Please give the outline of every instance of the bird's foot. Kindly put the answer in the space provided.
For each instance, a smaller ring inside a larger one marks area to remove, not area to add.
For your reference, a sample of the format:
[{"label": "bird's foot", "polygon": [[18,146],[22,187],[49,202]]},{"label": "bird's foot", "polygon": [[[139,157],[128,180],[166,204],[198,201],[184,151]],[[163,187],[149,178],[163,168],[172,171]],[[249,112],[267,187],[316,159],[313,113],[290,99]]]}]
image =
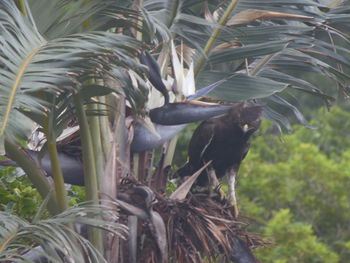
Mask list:
[{"label": "bird's foot", "polygon": [[226,204],[232,208],[231,212],[232,211],[234,218],[237,218],[239,214],[239,210],[238,205],[236,200],[235,195],[231,196],[226,194],[224,190],[222,189],[222,185],[220,184],[213,189],[213,191],[215,194],[215,196],[219,198],[221,202],[225,203]]},{"label": "bird's foot", "polygon": [[214,191],[219,197],[221,201],[223,201],[227,200],[226,194],[224,190],[221,188],[222,186],[223,185],[219,184],[214,188]]},{"label": "bird's foot", "polygon": [[237,218],[239,214],[239,210],[238,205],[236,200],[232,200],[231,202],[230,200],[230,204],[232,207],[233,214],[234,218]]}]

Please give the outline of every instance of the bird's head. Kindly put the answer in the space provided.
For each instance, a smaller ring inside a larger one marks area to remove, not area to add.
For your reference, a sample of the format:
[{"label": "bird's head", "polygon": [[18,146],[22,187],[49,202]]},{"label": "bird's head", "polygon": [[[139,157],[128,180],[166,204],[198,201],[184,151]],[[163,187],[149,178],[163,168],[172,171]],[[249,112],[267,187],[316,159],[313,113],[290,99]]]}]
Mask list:
[{"label": "bird's head", "polygon": [[259,127],[261,123],[262,106],[260,105],[247,103],[243,102],[239,102],[241,103],[237,103],[229,112],[229,115],[234,123],[240,127],[242,131],[246,134],[251,134],[255,132]]}]

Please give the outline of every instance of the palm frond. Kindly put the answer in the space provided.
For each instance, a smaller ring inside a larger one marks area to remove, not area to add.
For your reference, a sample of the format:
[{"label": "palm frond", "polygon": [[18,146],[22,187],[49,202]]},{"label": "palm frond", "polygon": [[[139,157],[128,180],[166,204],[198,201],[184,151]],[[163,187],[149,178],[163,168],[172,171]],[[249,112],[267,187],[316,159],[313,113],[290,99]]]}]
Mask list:
[{"label": "palm frond", "polygon": [[52,39],[86,31],[106,31],[113,28],[121,29],[133,27],[137,27],[135,20],[138,15],[137,12],[129,8],[133,4],[129,1],[113,1],[109,0],[105,1],[95,0],[91,0],[87,2],[82,1],[54,0],[48,2],[44,0],[31,0],[29,3],[31,13],[39,32],[47,39]]},{"label": "palm frond", "polygon": [[203,40],[207,39],[211,33],[211,29],[215,24],[188,10],[186,6],[186,1],[145,0],[144,2],[143,15],[147,29],[151,36],[155,36],[154,38],[150,38],[150,42],[157,42],[154,44],[165,43],[169,43],[169,40],[179,38],[190,46],[202,50],[204,44]]},{"label": "palm frond", "polygon": [[[78,33],[63,37],[50,40],[46,40],[29,20],[24,18],[13,2],[2,1],[0,5],[1,9],[0,28],[1,59],[0,112],[1,125],[0,130],[0,137],[5,135],[10,139],[23,135],[23,129],[29,126],[22,125],[25,118],[20,111],[29,111],[43,116],[50,106],[46,98],[56,96],[64,91],[78,92],[85,81],[92,78],[97,79],[102,79],[107,75],[121,80],[130,78],[124,73],[129,69],[137,73],[144,68],[133,59],[137,54],[137,50],[141,47],[139,42],[132,38],[113,33],[98,31],[86,33]],[[128,91],[130,100],[147,98],[147,91],[142,85],[142,79],[138,78],[140,90],[134,85],[126,87]]]},{"label": "palm frond", "polygon": [[[144,5],[144,16],[147,27],[157,39],[156,44],[168,41],[172,37],[176,40],[181,40],[188,46],[196,48],[194,63],[204,55],[207,63],[196,79],[196,88],[200,89],[222,79],[233,76],[211,92],[209,96],[234,102],[240,100],[261,98],[269,106],[268,100],[276,100],[277,93],[281,93],[277,97],[288,97],[282,94],[291,90],[305,92],[323,99],[327,105],[334,99],[328,94],[305,78],[300,81],[300,72],[315,72],[325,75],[346,92],[349,84],[349,77],[341,67],[349,67],[348,49],[349,36],[346,32],[348,17],[345,3],[341,8],[332,9],[317,1],[294,0],[290,1],[265,1],[243,0],[239,2],[226,26],[222,28],[214,46],[207,56],[203,53],[203,49],[217,25],[215,21],[221,16],[229,2],[210,1],[208,5],[202,1],[176,1],[171,3],[163,0],[147,0]],[[279,103],[293,112],[295,117],[306,124],[300,110],[296,111],[294,103],[283,98]],[[288,124],[288,118],[282,122],[276,109],[269,108],[266,112],[267,117],[279,123]]]},{"label": "palm frond", "polygon": [[[35,221],[31,223],[5,212],[0,212],[0,217],[1,221],[0,228],[0,261],[24,262],[28,262],[29,257],[36,258],[41,257],[58,262],[63,262],[63,259],[70,261],[83,262],[87,257],[93,262],[106,262],[102,255],[92,246],[88,240],[81,235],[75,232],[72,227],[73,223],[99,228],[124,239],[127,233],[127,229],[124,225],[117,223],[118,217],[117,210],[112,209],[110,205],[94,205],[86,203],[69,209],[53,218]],[[95,216],[100,216],[100,220]],[[107,220],[101,219],[105,217]]]},{"label": "palm frond", "polygon": [[[272,101],[287,109],[303,124],[308,125],[300,110],[300,105],[296,105],[284,95],[292,90],[309,93],[322,99],[328,104],[334,99],[307,79],[307,75],[300,73],[311,72],[321,74],[334,81],[334,86],[339,86],[345,93],[349,84],[349,75],[342,69],[349,66],[349,37],[338,23],[339,29],[327,25],[333,16],[327,13],[330,9],[314,1],[261,1],[241,0],[232,17],[232,19],[241,14],[240,24],[235,20],[228,21],[234,26],[224,29],[218,38],[216,46],[208,56],[206,67],[197,77],[197,88],[201,88],[205,85],[218,81],[218,75],[222,74],[223,78],[228,76],[228,74],[239,73],[247,78],[247,82],[239,82],[233,77],[211,92],[212,97],[234,101],[245,99],[254,99],[259,98],[267,104],[265,115],[269,118],[288,127],[288,118],[282,117],[280,113],[285,111],[280,108],[269,108]],[[253,10],[266,10],[278,12],[279,16],[269,18],[266,13],[264,19],[260,19],[251,12],[246,11]],[[227,72],[217,74],[217,70]],[[250,81],[257,77],[256,83]],[[344,15],[344,25],[346,19]],[[301,75],[305,79],[300,79]],[[266,85],[271,81],[271,85]],[[219,8],[216,12],[220,12]]]}]

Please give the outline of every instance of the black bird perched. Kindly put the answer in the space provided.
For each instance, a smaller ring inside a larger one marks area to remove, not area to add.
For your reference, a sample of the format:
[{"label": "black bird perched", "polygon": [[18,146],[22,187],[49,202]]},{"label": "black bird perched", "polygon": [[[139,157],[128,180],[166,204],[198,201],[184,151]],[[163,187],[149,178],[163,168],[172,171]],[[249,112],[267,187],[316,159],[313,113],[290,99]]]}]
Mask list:
[{"label": "black bird perched", "polygon": [[228,185],[229,189],[228,198],[234,209],[235,217],[238,213],[235,191],[235,178],[241,163],[248,151],[250,145],[249,140],[252,134],[259,128],[261,121],[262,105],[250,104],[241,102],[234,105],[225,115],[209,119],[201,123],[194,132],[188,147],[188,153],[189,161],[176,173],[180,176],[187,176],[192,174],[202,167],[207,162],[212,160],[210,168],[202,172],[198,178],[196,184],[202,186],[208,184],[208,181],[216,187],[219,185],[218,179],[228,174]]}]

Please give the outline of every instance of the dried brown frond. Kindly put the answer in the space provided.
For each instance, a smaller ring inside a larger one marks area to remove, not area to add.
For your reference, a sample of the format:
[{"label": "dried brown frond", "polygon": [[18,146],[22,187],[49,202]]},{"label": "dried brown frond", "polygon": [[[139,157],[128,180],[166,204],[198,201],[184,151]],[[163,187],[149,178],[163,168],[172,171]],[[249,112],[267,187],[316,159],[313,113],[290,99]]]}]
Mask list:
[{"label": "dried brown frond", "polygon": [[[190,263],[215,262],[258,262],[251,252],[251,248],[259,247],[268,243],[258,236],[248,232],[245,230],[247,225],[246,219],[242,216],[235,220],[232,214],[232,208],[228,207],[225,203],[204,193],[191,194],[183,201],[171,200],[163,196],[153,192],[155,197],[152,207],[144,200],[133,198],[129,199],[133,205],[145,210],[146,214],[151,215],[155,213],[159,214],[166,227],[166,239],[168,251],[168,258],[170,262]],[[138,262],[157,263],[167,261],[161,261],[160,250],[155,235],[157,225],[148,220],[140,219],[138,225]],[[120,191],[126,195],[134,196],[133,189],[134,182],[126,180],[122,186]],[[126,214],[130,214],[129,210]]]}]

